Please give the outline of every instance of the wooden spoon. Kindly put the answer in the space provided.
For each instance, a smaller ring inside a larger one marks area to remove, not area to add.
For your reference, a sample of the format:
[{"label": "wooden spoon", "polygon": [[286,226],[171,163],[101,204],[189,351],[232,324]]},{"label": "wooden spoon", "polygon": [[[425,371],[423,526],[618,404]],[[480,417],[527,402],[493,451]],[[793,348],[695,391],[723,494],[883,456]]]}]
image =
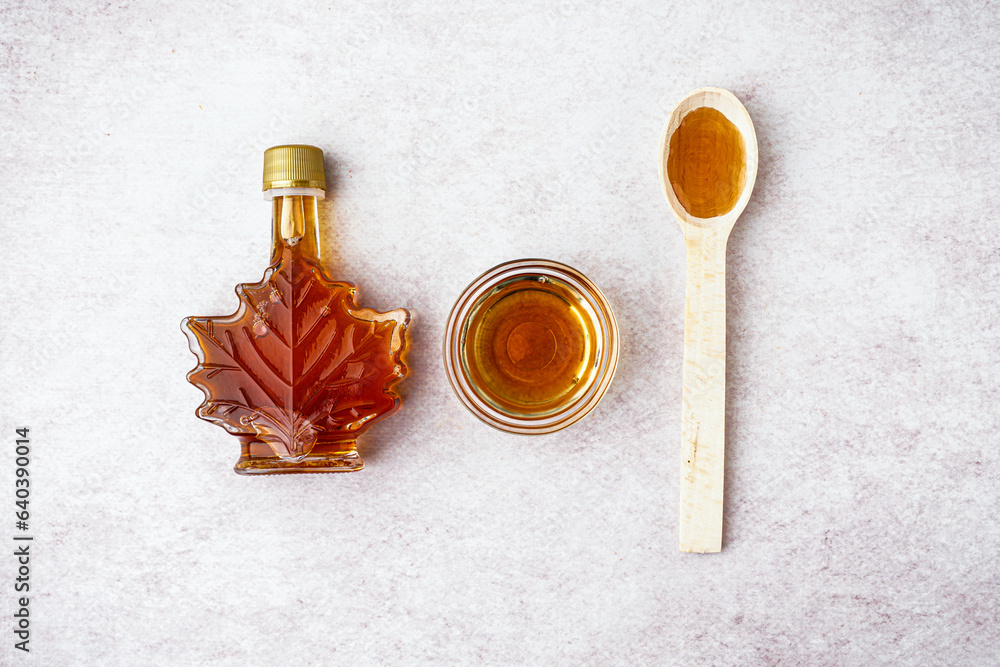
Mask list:
[{"label": "wooden spoon", "polygon": [[758,162],[757,142],[751,118],[739,100],[730,92],[719,88],[699,88],[678,103],[668,119],[660,143],[660,174],[667,199],[684,232],[687,250],[683,385],[679,539],[681,552],[720,552],[722,532],[725,435],[726,322],[725,269],[726,247],[729,234],[748,201],[754,185]]}]

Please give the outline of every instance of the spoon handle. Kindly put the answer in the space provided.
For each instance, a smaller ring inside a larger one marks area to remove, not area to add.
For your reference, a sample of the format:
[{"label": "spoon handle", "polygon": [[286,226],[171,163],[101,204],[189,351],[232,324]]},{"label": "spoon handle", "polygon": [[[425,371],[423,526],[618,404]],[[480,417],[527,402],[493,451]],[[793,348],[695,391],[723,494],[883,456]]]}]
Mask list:
[{"label": "spoon handle", "polygon": [[684,344],[679,538],[681,551],[701,553],[721,551],[722,536],[725,430],[726,329],[725,265],[727,232],[687,225],[685,231],[687,247],[685,323]]}]

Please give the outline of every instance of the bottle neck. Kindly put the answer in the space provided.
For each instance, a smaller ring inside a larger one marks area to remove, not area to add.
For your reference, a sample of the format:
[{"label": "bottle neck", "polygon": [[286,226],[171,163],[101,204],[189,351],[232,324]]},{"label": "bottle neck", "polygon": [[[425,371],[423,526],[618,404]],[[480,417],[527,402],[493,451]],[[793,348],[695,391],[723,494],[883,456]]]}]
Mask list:
[{"label": "bottle neck", "polygon": [[273,229],[272,240],[271,263],[276,263],[287,249],[315,262],[320,264],[321,254],[318,233],[318,199],[323,196],[323,190],[297,188],[267,190],[268,195],[272,197],[272,221]]}]

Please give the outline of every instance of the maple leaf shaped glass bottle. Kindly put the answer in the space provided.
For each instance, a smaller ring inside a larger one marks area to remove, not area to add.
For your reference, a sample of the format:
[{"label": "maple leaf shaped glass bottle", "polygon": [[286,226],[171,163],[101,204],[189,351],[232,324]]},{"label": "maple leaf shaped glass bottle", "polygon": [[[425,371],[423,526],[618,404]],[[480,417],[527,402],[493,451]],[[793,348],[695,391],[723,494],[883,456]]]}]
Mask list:
[{"label": "maple leaf shaped glass bottle", "polygon": [[407,373],[403,362],[409,314],[404,308],[382,313],[356,307],[354,284],[329,280],[322,268],[318,238],[318,199],[324,198],[326,185],[322,151],[313,146],[289,145],[266,149],[264,163],[264,192],[272,199],[273,239],[270,264],[260,282],[237,285],[239,308],[231,316],[186,318],[181,324],[199,364],[187,375],[189,381],[204,391],[205,399],[196,412],[198,417],[221,426],[241,440],[242,453],[234,471],[247,474],[356,471],[365,466],[357,451],[357,437],[377,420],[397,410],[401,400],[390,388]]}]

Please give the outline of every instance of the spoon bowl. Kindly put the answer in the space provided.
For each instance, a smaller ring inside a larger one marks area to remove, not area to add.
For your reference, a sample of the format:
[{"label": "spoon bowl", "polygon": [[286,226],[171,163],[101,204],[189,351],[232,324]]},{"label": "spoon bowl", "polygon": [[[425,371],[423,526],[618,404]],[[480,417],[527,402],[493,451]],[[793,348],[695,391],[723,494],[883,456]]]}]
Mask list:
[{"label": "spoon bowl", "polygon": [[[731,229],[747,205],[755,183],[758,161],[758,150],[756,136],[751,118],[745,108],[733,94],[725,89],[705,87],[692,92],[677,104],[671,113],[662,133],[659,145],[659,172],[665,195],[671,209],[683,228],[688,224],[699,228],[710,227],[720,230]],[[689,113],[702,108],[714,109],[720,113],[735,127],[743,141],[745,159],[743,165],[745,179],[735,205],[722,215],[707,218],[691,215],[679,199],[668,172],[668,161],[671,139]]]},{"label": "spoon bowl", "polygon": [[721,551],[725,440],[726,282],[726,247],[729,234],[749,200],[755,181],[758,163],[756,135],[749,114],[733,93],[717,88],[701,88],[690,93],[675,107],[665,126],[659,145],[659,168],[665,196],[684,233],[687,253],[682,411],[679,541],[681,551],[703,553]]}]

